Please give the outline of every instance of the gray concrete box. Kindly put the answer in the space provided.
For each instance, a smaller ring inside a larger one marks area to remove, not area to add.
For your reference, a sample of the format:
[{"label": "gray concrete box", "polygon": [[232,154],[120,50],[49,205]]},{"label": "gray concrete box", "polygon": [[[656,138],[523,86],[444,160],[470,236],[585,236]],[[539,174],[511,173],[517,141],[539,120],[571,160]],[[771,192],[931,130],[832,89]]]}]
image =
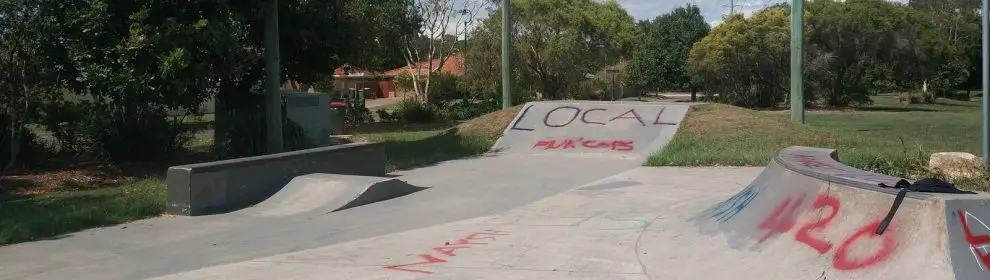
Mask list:
[{"label": "gray concrete box", "polygon": [[283,153],[170,167],[167,173],[167,186],[166,209],[167,214],[192,216],[222,213],[237,210],[258,203],[269,197],[282,188],[295,176],[318,173],[371,176],[386,176],[384,146],[380,143],[355,143],[349,144],[309,149]]}]

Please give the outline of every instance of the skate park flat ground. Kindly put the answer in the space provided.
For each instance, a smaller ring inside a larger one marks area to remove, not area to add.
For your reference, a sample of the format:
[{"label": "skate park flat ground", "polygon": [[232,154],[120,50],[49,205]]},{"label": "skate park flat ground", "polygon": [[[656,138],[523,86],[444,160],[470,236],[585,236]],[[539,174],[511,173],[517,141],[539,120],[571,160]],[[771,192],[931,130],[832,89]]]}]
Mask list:
[{"label": "skate park flat ground", "polygon": [[[840,164],[834,150],[794,146],[777,152],[767,167],[640,167],[646,156],[663,147],[675,133],[689,105],[585,102],[533,102],[519,112],[491,153],[392,174],[395,178],[352,178],[346,182],[400,182],[422,189],[400,197],[335,212],[341,200],[304,197],[305,189],[282,190],[273,201],[230,214],[154,219],[76,233],[57,239],[0,247],[0,279],[590,279],[987,279],[986,267],[990,266],[990,229],[978,218],[990,212],[985,194],[937,194],[909,193],[886,234],[869,235],[891,205],[896,191],[877,187],[877,183],[893,184],[898,178],[859,170]],[[314,191],[335,198],[335,191]],[[340,177],[312,176],[341,182]]]},{"label": "skate park flat ground", "polygon": [[[648,255],[658,253],[679,239],[644,242],[644,236],[680,230],[690,225],[680,223],[686,213],[695,213],[729,197],[743,188],[761,172],[762,168],[663,168],[641,167],[517,208],[497,214],[382,236],[171,275],[156,279],[207,279],[226,278],[249,279],[573,279],[648,279],[646,272],[662,275],[662,271],[651,271],[659,263]],[[423,254],[443,258],[442,263]]]}]

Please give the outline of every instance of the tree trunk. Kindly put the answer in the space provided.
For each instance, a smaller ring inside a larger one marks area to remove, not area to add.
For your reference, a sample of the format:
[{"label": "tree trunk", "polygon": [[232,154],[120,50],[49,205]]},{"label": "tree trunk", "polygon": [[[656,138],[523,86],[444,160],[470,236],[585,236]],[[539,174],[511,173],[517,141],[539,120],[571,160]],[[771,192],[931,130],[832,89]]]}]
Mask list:
[{"label": "tree trunk", "polygon": [[694,85],[690,85],[691,95],[691,102],[696,102],[697,100],[697,90],[695,86]]}]

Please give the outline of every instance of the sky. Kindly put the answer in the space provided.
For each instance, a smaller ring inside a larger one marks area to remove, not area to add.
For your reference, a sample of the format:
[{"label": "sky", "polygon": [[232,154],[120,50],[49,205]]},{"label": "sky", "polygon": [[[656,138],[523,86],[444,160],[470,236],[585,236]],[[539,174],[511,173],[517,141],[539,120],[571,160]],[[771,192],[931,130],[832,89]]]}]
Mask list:
[{"label": "sky", "polygon": [[[730,1],[734,1],[736,11],[742,12],[748,15],[752,12],[777,3],[788,0],[616,0],[619,4],[625,8],[627,12],[637,20],[650,20],[660,15],[671,11],[676,8],[691,3],[699,6],[702,14],[710,24],[715,25],[722,22],[722,16],[730,12]],[[483,0],[455,0],[458,6],[463,6],[463,3],[475,3]],[[483,18],[487,16],[485,12],[481,11],[479,17]],[[594,0],[598,2],[603,2],[606,0]]]},{"label": "sky", "polygon": [[[706,20],[710,24],[714,27],[722,22],[722,17],[730,12],[730,6],[734,5],[737,12],[741,12],[748,16],[754,12],[777,3],[786,2],[790,0],[615,0],[628,11],[627,12],[637,20],[651,20],[658,16],[690,3],[698,6]],[[465,3],[480,3],[485,0],[455,0],[456,6],[463,7]],[[477,17],[482,18],[487,17],[487,13],[483,9]],[[887,0],[897,2],[906,2],[906,0]],[[607,0],[593,0],[599,2],[603,2]]]}]

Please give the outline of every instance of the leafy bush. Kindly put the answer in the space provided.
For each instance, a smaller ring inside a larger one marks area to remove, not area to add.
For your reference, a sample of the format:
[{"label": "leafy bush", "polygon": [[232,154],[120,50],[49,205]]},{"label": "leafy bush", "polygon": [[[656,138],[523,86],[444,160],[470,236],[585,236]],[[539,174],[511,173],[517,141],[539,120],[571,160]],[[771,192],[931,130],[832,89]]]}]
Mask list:
[{"label": "leafy bush", "polygon": [[381,108],[380,108],[376,110],[376,114],[379,116],[379,120],[382,122],[392,122],[396,121],[396,116],[393,114],[389,114],[385,109]]},{"label": "leafy bush", "polygon": [[903,104],[935,104],[935,96],[932,92],[914,91],[902,93],[897,96],[898,101]]},{"label": "leafy bush", "polygon": [[448,105],[442,106],[437,109],[438,118],[448,121],[456,121],[472,119],[491,112],[498,111],[501,107],[501,100],[495,99],[487,99],[485,100],[467,100],[451,103]]},{"label": "leafy bush", "polygon": [[430,83],[429,101],[433,104],[441,104],[452,100],[469,98],[469,96],[461,89],[459,81],[460,77],[447,73],[434,73],[431,78]]},{"label": "leafy bush", "polygon": [[73,156],[80,156],[117,162],[159,160],[168,158],[192,136],[181,125],[179,119],[169,117],[165,108],[150,106],[139,106],[128,108],[114,108],[86,102],[53,102],[43,106],[44,117],[41,122],[53,135],[60,152]]},{"label": "leafy bush", "polygon": [[394,77],[394,83],[397,90],[401,92],[406,92],[414,90],[413,83],[413,79],[411,75],[404,72]]},{"label": "leafy bush", "polygon": [[[15,167],[21,167],[34,166],[42,162],[51,154],[48,148],[35,133],[28,128],[24,127],[21,132],[21,137],[16,160]],[[4,169],[10,160],[12,155],[10,129],[6,126],[7,122],[0,125],[0,133],[4,133],[3,137],[0,137],[0,170]]]},{"label": "leafy bush", "polygon": [[287,118],[283,118],[283,141],[285,151],[292,151],[313,148],[315,145],[307,137],[305,130],[297,123]]},{"label": "leafy bush", "polygon": [[429,104],[425,104],[417,99],[411,98],[407,98],[399,102],[394,112],[395,118],[403,122],[412,123],[427,123],[436,120],[437,113],[435,107]]}]

